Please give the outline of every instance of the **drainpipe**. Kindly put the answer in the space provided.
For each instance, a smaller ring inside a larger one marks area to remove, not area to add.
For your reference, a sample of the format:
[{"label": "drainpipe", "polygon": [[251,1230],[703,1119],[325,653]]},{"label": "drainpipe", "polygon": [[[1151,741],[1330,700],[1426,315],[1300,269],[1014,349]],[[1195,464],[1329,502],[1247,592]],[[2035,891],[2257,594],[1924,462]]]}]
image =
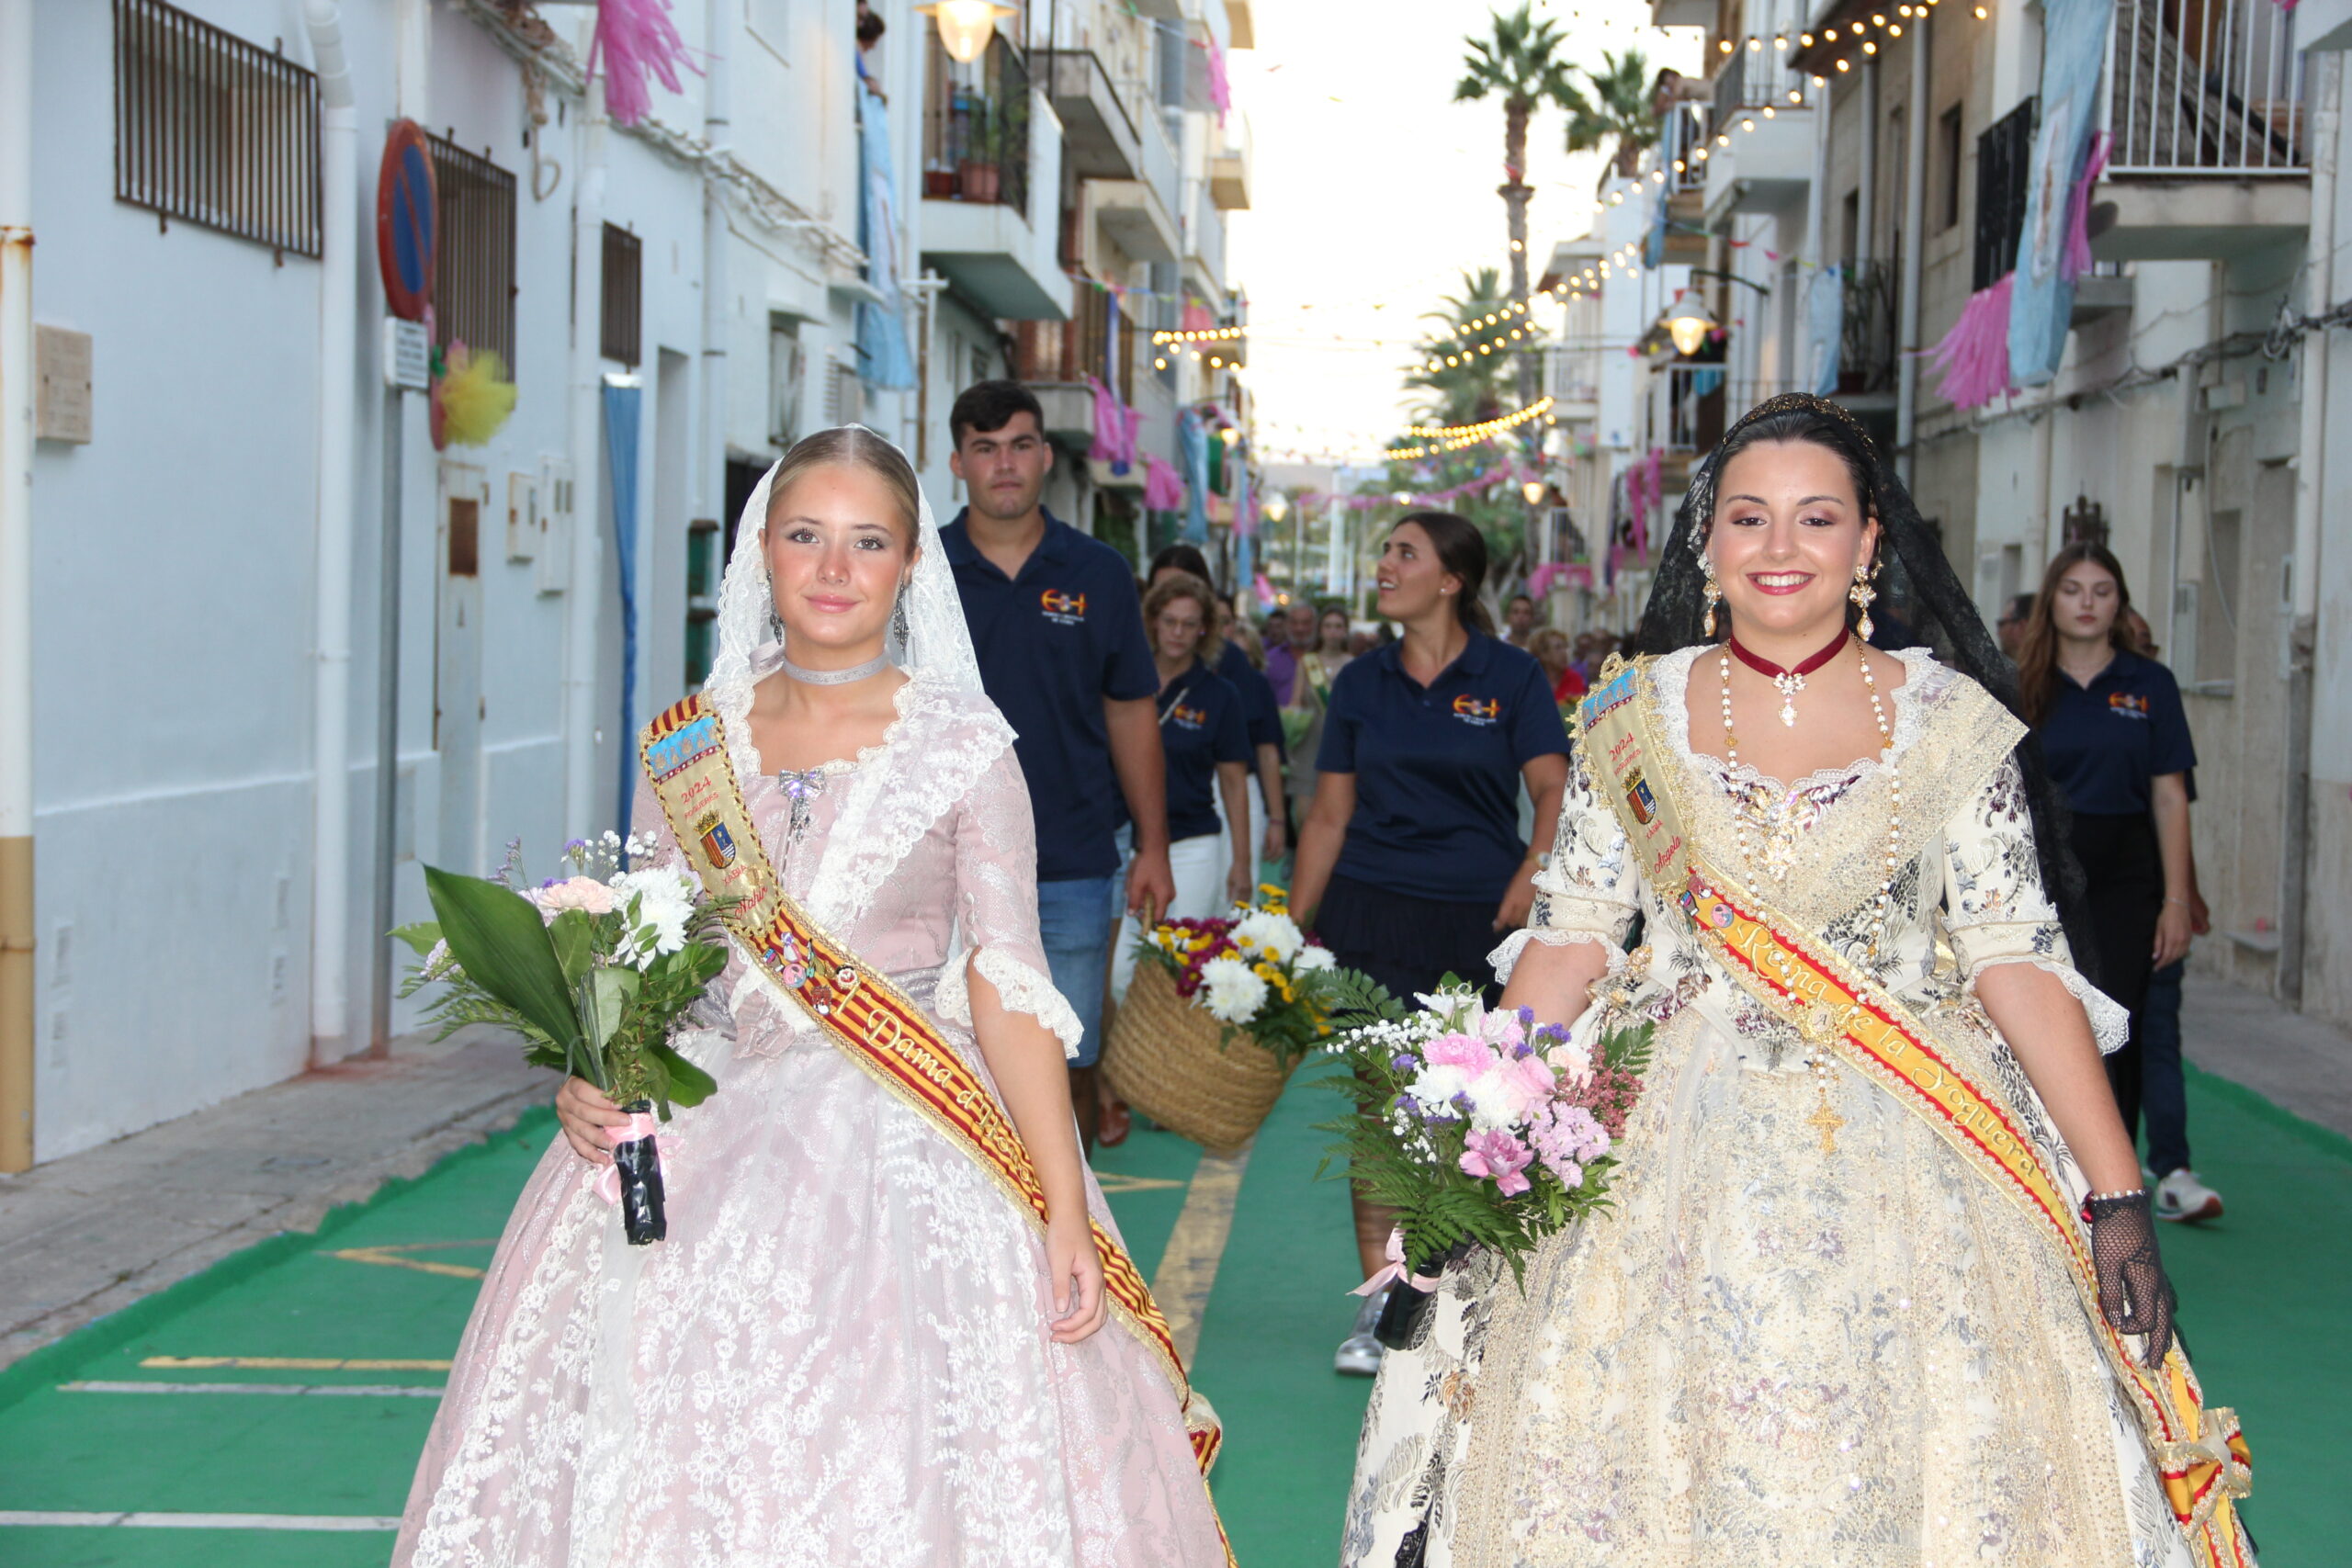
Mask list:
[{"label": "drainpipe", "polygon": [[[2291,619],[2287,696],[2279,916],[2278,992],[2281,999],[2299,1010],[2302,1007],[2308,930],[2314,661],[2319,597],[2330,335],[2324,328],[2303,337],[2300,392],[2301,402],[2291,575]],[[2312,62],[2318,76],[2312,135],[2311,217],[2307,246],[2307,314],[2324,313],[2334,302],[2337,157],[2343,55],[2330,50]]]},{"label": "drainpipe", "polygon": [[1855,257],[1857,282],[1873,259],[1877,190],[1877,154],[1882,128],[1880,120],[1880,55],[1867,55],[1863,61],[1859,148],[1857,231]]},{"label": "drainpipe", "polygon": [[[718,520],[724,541],[728,437],[728,355],[733,310],[728,270],[729,235],[725,197],[719,181],[707,178],[704,183],[704,251],[701,399],[702,428],[697,515]],[[731,138],[729,65],[733,27],[741,8],[730,0],[707,0],[705,87],[705,140],[714,152],[729,147]]]},{"label": "drainpipe", "polygon": [[322,102],[322,217],[317,499],[316,623],[311,1059],[313,1066],[341,1058],[348,1028],[347,943],[350,851],[349,707],[352,651],[354,418],[356,337],[356,103],[335,0],[306,0],[305,17],[318,74]]},{"label": "drainpipe", "polygon": [[1910,55],[1910,99],[1905,126],[1906,134],[1902,269],[1898,311],[1898,377],[1896,452],[1897,472],[1907,489],[1914,484],[1920,324],[1920,294],[1923,284],[1925,188],[1928,135],[1929,56],[1932,38],[1931,14],[1915,6]]},{"label": "drainpipe", "polygon": [[31,155],[33,0],[0,0],[0,1172],[22,1172],[33,1165],[35,968],[33,793],[32,787],[31,472],[34,441]]},{"label": "drainpipe", "polygon": [[596,761],[596,689],[601,599],[601,264],[607,126],[604,78],[597,74],[586,82],[575,186],[575,224],[572,276],[571,457],[572,474],[571,550],[564,676],[565,787],[563,826],[566,839],[587,838],[594,825],[601,775]]}]

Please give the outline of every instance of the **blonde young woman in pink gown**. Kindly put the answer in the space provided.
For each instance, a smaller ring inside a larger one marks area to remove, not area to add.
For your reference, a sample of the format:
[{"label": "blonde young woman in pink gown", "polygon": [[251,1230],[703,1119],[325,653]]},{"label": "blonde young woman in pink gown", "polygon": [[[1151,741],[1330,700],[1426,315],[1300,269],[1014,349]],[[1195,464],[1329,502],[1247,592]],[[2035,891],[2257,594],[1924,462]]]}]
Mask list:
[{"label": "blonde young woman in pink gown", "polygon": [[[1188,1432],[1182,1382],[1108,1311],[1089,1214],[1117,1235],[1076,1141],[1062,1059],[1080,1025],[1049,980],[1038,937],[1033,818],[1008,726],[985,696],[937,532],[901,453],[867,430],[847,427],[809,437],[772,471],[747,505],[721,596],[721,653],[705,694],[722,716],[748,807],[787,892],[852,951],[913,997],[1002,1103],[1039,1173],[1050,1213],[1042,1235],[973,1159],[880,1085],[737,953],[699,1007],[707,1028],[681,1043],[720,1087],[663,1128],[669,1233],[658,1245],[627,1247],[616,1208],[594,1190],[621,1114],[577,1078],[558,1098],[565,1130],[526,1188],[488,1273],[417,1473],[393,1558],[395,1566],[1030,1568],[1065,1564],[1213,1568],[1229,1562]],[[640,787],[633,822],[661,840],[653,862],[683,865],[656,799]]]}]

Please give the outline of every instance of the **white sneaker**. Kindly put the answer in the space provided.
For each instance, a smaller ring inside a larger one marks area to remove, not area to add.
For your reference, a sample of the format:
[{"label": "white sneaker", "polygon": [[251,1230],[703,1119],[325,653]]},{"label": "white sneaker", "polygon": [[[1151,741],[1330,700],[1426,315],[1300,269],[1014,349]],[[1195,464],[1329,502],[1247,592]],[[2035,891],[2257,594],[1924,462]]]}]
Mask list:
[{"label": "white sneaker", "polygon": [[2185,1168],[2169,1172],[2156,1185],[2152,1210],[2157,1219],[2177,1222],[2202,1221],[2221,1216],[2224,1211],[2222,1196],[2202,1183],[2194,1171]]},{"label": "white sneaker", "polygon": [[1389,1290],[1385,1288],[1363,1300],[1356,1314],[1352,1330],[1337,1349],[1334,1359],[1335,1371],[1344,1374],[1368,1377],[1377,1375],[1384,1349],[1374,1334],[1388,1297]]}]

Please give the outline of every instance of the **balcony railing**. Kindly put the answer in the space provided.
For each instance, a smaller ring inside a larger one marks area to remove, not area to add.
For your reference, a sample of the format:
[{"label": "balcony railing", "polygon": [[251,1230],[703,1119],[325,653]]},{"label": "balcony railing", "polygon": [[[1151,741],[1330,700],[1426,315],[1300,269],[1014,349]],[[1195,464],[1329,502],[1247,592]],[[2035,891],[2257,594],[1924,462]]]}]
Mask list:
[{"label": "balcony railing", "polygon": [[2302,58],[2294,46],[2293,12],[2272,0],[2118,0],[2106,85],[2106,121],[2111,139],[2108,173],[2114,175],[2298,175],[2309,169],[2303,138]]},{"label": "balcony railing", "polygon": [[2038,114],[2038,98],[2029,97],[1978,137],[1975,230],[1972,290],[1983,290],[2015,268],[2023,227],[2029,193],[2031,152]]},{"label": "balcony railing", "polygon": [[1895,265],[1890,261],[1874,261],[1851,269],[1844,283],[1843,314],[1838,392],[1848,395],[1886,392],[1894,389],[1897,378],[1896,322],[1898,290]]},{"label": "balcony railing", "polygon": [[1702,191],[1705,181],[1705,160],[1710,143],[1711,107],[1692,102],[1671,106],[1661,120],[1657,153],[1657,167],[1667,172],[1668,190],[1676,193]]},{"label": "balcony railing", "polygon": [[1710,449],[1722,438],[1725,426],[1725,367],[1722,364],[1673,363],[1667,366],[1654,394],[1652,445],[1674,454],[1697,454]]},{"label": "balcony railing", "polygon": [[1712,107],[1712,120],[1718,125],[1727,124],[1737,111],[1770,106],[1784,108],[1792,106],[1789,95],[1794,79],[1785,67],[1785,51],[1741,48],[1726,58],[1714,79]]},{"label": "balcony railing", "polygon": [[928,29],[931,41],[924,134],[924,195],[927,198],[1003,204],[1027,216],[1031,107],[1029,76],[1020,59],[1001,34],[992,39],[983,57],[968,65],[954,62],[940,43],[936,32]]}]

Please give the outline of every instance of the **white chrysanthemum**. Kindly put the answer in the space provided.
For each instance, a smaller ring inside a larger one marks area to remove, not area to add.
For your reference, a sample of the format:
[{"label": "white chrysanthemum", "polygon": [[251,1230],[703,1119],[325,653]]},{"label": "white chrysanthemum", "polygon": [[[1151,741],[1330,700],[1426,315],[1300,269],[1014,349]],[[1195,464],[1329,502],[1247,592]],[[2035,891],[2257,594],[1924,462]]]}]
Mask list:
[{"label": "white chrysanthemum", "polygon": [[1222,956],[1209,960],[1203,967],[1199,998],[1214,1017],[1227,1024],[1245,1025],[1253,1020],[1270,994],[1267,984],[1242,958]]},{"label": "white chrysanthemum", "polygon": [[[634,929],[624,933],[618,950],[620,957],[643,971],[659,957],[677,951],[684,945],[692,919],[697,883],[676,870],[649,869],[622,874],[611,882],[617,902],[625,908],[632,896],[638,901]],[[639,939],[650,930],[650,946]]]},{"label": "white chrysanthemum", "polygon": [[1331,951],[1316,943],[1306,943],[1301,947],[1294,967],[1296,972],[1301,973],[1332,969],[1336,966],[1336,959]]},{"label": "white chrysanthemum", "polygon": [[1300,950],[1304,938],[1296,923],[1287,915],[1277,911],[1255,909],[1237,919],[1231,934],[1237,945],[1250,945],[1279,963],[1287,964]]}]

